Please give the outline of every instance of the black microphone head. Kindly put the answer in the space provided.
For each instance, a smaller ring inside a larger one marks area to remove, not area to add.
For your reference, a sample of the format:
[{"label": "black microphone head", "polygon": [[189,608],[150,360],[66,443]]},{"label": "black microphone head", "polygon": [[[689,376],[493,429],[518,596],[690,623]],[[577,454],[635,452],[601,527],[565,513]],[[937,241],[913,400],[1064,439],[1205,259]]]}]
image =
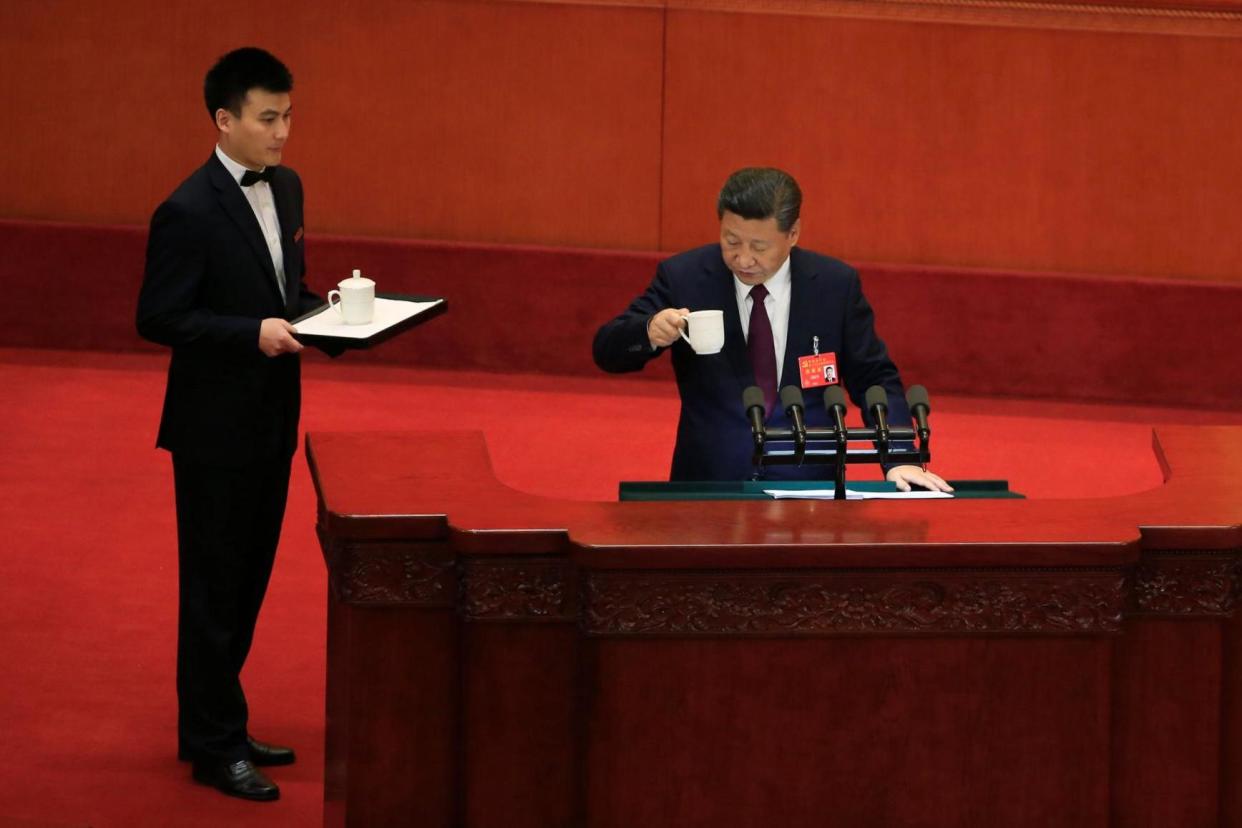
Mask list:
[{"label": "black microphone head", "polygon": [[930,408],[928,392],[924,386],[920,385],[914,385],[907,390],[906,399],[909,407],[912,411],[916,406],[922,406],[930,414]]},{"label": "black microphone head", "polygon": [[800,388],[792,385],[787,385],[780,390],[780,398],[783,409],[787,411],[793,407],[804,408],[804,399]]},{"label": "black microphone head", "polygon": [[834,407],[839,406],[843,409],[847,407],[846,403],[847,401],[846,394],[840,385],[831,385],[826,388],[824,392],[824,398],[825,408],[830,412]]},{"label": "black microphone head", "polygon": [[744,411],[749,411],[752,407],[766,408],[766,403],[765,396],[761,388],[757,386],[750,386],[744,390],[742,398]]},{"label": "black microphone head", "polygon": [[882,386],[874,385],[866,390],[865,399],[868,410],[873,409],[878,406],[883,406],[887,411],[888,401],[888,396],[886,391]]}]

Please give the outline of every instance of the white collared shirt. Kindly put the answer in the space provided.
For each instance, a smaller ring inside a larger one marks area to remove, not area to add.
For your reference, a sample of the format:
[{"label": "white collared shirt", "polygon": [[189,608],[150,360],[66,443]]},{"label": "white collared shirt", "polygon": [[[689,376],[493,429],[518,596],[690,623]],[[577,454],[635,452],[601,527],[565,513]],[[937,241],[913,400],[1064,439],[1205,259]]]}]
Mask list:
[{"label": "white collared shirt", "polygon": [[[772,327],[776,365],[777,384],[779,388],[787,340],[791,293],[790,259],[788,256],[772,277],[762,283],[769,292],[763,303]],[[748,340],[749,332],[749,322],[753,301],[749,295],[753,286],[744,284],[734,274],[735,291],[743,334]]]},{"label": "white collared shirt", "polygon": [[281,229],[270,185],[265,181],[260,181],[248,187],[241,187],[240,182],[247,168],[233,160],[217,145],[215,149],[217,156],[238,184],[251,207],[263,233],[273,264],[282,298],[285,298],[285,274],[283,266],[283,251],[281,245]]}]

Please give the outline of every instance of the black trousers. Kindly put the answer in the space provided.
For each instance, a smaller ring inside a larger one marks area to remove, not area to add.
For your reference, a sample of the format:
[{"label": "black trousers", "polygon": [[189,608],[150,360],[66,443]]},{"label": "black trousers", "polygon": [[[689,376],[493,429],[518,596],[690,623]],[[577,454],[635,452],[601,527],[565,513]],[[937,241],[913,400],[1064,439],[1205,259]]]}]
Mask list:
[{"label": "black trousers", "polygon": [[177,675],[179,749],[195,760],[236,760],[250,757],[246,744],[248,709],[239,676],[250,649],[258,614],[268,585],[286,505],[292,458],[279,458],[238,469],[204,465],[174,454],[173,461],[179,548],[179,599]]}]

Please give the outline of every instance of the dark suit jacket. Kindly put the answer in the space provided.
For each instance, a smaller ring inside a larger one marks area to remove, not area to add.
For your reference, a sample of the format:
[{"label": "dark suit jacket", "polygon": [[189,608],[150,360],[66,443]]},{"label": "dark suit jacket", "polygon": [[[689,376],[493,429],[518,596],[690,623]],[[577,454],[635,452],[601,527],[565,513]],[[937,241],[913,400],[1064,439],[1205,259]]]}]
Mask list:
[{"label": "dark suit jacket", "polygon": [[303,194],[300,180],[294,171],[278,166],[270,183],[280,225],[287,301],[282,301],[271,257],[255,214],[235,180],[214,154],[156,209],[150,224],[145,273],[137,310],[137,329],[144,338],[173,348],[157,445],[198,462],[236,468],[259,460],[291,458],[296,448],[300,401],[300,361],[295,353],[268,358],[257,347],[261,319],[272,317],[292,319],[323,303],[303,285]]},{"label": "dark suit jacket", "polygon": [[[741,403],[743,390],[754,383],[738,311],[733,277],[724,263],[719,246],[713,244],[682,253],[662,262],[651,285],[624,313],[601,327],[593,341],[596,365],[608,372],[637,371],[664,350],[670,350],[682,403],[670,480],[743,480],[753,477],[751,429]],[[791,252],[791,298],[787,340],[780,384],[799,385],[798,357],[812,353],[812,338],[818,335],[820,352],[836,352],[841,380],[855,405],[862,408],[867,387],[879,384],[888,390],[890,423],[908,426],[909,414],[898,372],[874,329],[873,313],[862,292],[858,274],[843,262],[795,247]],[[726,345],[718,355],[698,356],[683,340],[658,351],[651,350],[646,329],[648,320],[661,309],[685,307],[694,310],[723,309]],[[766,466],[763,476],[768,479],[830,478],[832,466]],[[809,389],[805,394],[807,425],[828,426],[821,389]],[[769,426],[788,427],[787,418],[778,403],[768,421]]]}]

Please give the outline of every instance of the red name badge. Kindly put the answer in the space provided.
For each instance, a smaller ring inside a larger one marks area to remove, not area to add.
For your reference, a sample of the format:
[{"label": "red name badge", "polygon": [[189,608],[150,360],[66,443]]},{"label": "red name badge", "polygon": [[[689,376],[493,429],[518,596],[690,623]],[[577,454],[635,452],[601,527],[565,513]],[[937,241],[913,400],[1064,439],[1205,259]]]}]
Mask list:
[{"label": "red name badge", "polygon": [[836,356],[834,352],[799,357],[799,363],[801,386],[805,389],[839,384]]}]

